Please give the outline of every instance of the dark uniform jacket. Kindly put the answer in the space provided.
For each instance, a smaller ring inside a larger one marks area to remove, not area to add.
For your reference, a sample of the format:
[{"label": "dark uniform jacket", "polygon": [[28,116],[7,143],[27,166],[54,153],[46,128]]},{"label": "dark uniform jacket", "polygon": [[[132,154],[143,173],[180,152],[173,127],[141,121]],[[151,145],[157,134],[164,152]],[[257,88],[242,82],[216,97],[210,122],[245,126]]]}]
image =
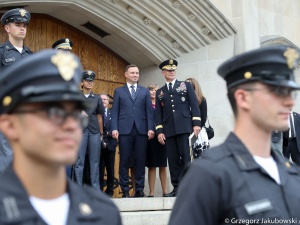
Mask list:
[{"label": "dark uniform jacket", "polygon": [[[68,180],[67,191],[70,201],[70,205],[67,223],[67,225],[80,225],[78,224],[90,225],[94,224],[101,225],[122,225],[120,215],[117,208],[110,199],[103,194],[86,187],[82,187]],[[35,210],[31,204],[28,195],[21,182],[11,167],[9,167],[0,177],[0,224],[3,225],[47,225],[46,224]]]},{"label": "dark uniform jacket", "polygon": [[85,110],[89,118],[89,123],[87,129],[94,134],[99,133],[100,133],[100,129],[98,121],[98,114],[104,115],[103,114],[105,109],[104,108],[101,98],[97,95],[92,92],[91,92],[88,98],[84,97],[86,100],[88,104],[88,109]]},{"label": "dark uniform jacket", "polygon": [[22,58],[23,58],[33,53],[28,47],[24,46],[23,47],[22,53],[21,53],[7,40],[5,43],[0,45],[0,71],[1,71],[14,63]]},{"label": "dark uniform jacket", "polygon": [[[115,151],[118,143],[116,139],[112,138],[111,120],[112,119],[111,114],[111,109],[107,109],[107,116],[106,121],[103,115],[103,126],[104,124],[103,133],[103,142],[107,143],[107,149],[111,151]],[[103,114],[104,116],[104,113]]]},{"label": "dark uniform jacket", "polygon": [[176,225],[186,224],[191,225],[246,224],[294,224],[292,219],[299,221],[300,215],[300,172],[298,167],[291,164],[277,152],[272,150],[272,155],[277,164],[281,183],[279,186],[274,179],[254,160],[252,156],[235,134],[231,133],[223,144],[215,148],[213,148],[203,154],[203,158],[194,161],[189,168],[180,184],[176,202],[174,206],[169,224]]},{"label": "dark uniform jacket", "polygon": [[180,134],[189,133],[193,132],[193,126],[201,126],[200,111],[197,99],[194,91],[190,83],[176,80],[174,84],[172,93],[169,93],[167,85],[165,85],[156,91],[156,99],[155,118],[156,130],[157,134],[164,133],[166,137],[171,137]]}]

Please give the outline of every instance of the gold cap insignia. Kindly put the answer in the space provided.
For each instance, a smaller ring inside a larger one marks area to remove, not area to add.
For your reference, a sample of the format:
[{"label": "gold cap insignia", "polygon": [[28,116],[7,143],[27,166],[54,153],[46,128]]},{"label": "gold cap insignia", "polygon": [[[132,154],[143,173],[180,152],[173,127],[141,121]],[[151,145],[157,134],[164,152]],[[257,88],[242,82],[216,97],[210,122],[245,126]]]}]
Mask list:
[{"label": "gold cap insignia", "polygon": [[12,100],[13,99],[9,96],[6,96],[4,97],[2,102],[3,106],[9,106],[11,104]]},{"label": "gold cap insignia", "polygon": [[80,211],[82,215],[86,215],[86,216],[91,214],[92,212],[92,210],[90,206],[86,203],[80,203],[79,206]]},{"label": "gold cap insignia", "polygon": [[22,17],[24,17],[26,14],[26,10],[22,9],[19,10],[19,11]]},{"label": "gold cap insignia", "polygon": [[87,71],[87,73],[89,76],[92,75],[92,71],[88,70],[90,71]]},{"label": "gold cap insignia", "polygon": [[250,79],[252,77],[252,73],[248,71],[244,73],[244,78],[246,79]]},{"label": "gold cap insignia", "polygon": [[69,43],[70,42],[68,38],[66,38],[65,41],[65,43]]},{"label": "gold cap insignia", "polygon": [[172,65],[173,64],[173,60],[171,60],[173,59],[169,60],[169,64]]},{"label": "gold cap insignia", "polygon": [[285,166],[288,168],[292,167],[291,166],[289,162],[285,162]]},{"label": "gold cap insignia", "polygon": [[78,63],[77,63],[72,55],[65,53],[61,51],[58,51],[56,54],[51,57],[51,62],[55,65],[57,66],[59,72],[63,79],[67,81],[71,80],[74,76],[74,72],[77,67],[78,67]]},{"label": "gold cap insignia", "polygon": [[287,64],[289,69],[291,69],[295,66],[295,62],[299,57],[299,55],[296,49],[291,48],[287,48],[287,49],[284,53],[283,55],[286,59]]}]

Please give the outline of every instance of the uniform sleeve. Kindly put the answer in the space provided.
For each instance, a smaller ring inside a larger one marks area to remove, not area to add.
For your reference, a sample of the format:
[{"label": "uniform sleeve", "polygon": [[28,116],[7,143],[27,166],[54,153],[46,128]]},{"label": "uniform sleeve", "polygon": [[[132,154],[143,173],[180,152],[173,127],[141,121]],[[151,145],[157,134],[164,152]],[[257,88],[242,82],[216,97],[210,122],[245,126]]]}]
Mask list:
[{"label": "uniform sleeve", "polygon": [[156,93],[155,107],[154,116],[156,134],[159,135],[157,134],[163,133],[162,117],[163,105],[162,107],[159,97],[158,99],[159,90],[157,90]]},{"label": "uniform sleeve", "polygon": [[201,126],[201,114],[198,102],[194,91],[190,83],[189,82],[185,82],[187,88],[188,94],[189,103],[191,111],[192,118],[192,122],[193,126]]},{"label": "uniform sleeve", "polygon": [[118,89],[115,89],[113,99],[112,113],[111,117],[112,117],[111,121],[111,125],[112,131],[114,130],[118,130],[118,126],[119,110],[120,98],[119,94]]},{"label": "uniform sleeve", "polygon": [[207,163],[200,159],[196,159],[203,161],[201,164],[197,161],[190,164],[190,167],[184,170],[184,176],[180,184],[175,204],[174,205],[169,222],[169,225],[215,225],[220,224],[219,219],[221,216],[221,185],[217,175],[213,171],[214,165],[211,163]]},{"label": "uniform sleeve", "polygon": [[199,107],[200,107],[201,117],[201,127],[204,127],[207,119],[207,102],[205,98],[203,98],[203,99]]}]

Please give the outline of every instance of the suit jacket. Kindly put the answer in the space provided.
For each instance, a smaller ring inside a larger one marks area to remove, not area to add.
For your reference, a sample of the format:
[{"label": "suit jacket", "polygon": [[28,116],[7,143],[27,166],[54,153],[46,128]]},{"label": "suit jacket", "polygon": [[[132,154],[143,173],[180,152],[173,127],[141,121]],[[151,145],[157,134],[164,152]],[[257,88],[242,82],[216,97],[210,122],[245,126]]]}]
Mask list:
[{"label": "suit jacket", "polygon": [[165,85],[156,91],[156,99],[155,118],[156,130],[157,134],[164,133],[166,137],[170,137],[178,134],[189,133],[193,132],[193,126],[201,126],[200,111],[197,99],[194,91],[190,83],[176,80],[173,88],[172,93],[169,93],[167,85]]},{"label": "suit jacket", "polygon": [[139,85],[137,85],[136,96],[134,102],[131,97],[127,84],[123,86],[115,89],[113,98],[112,117],[112,121],[111,125],[113,130],[118,130],[120,135],[124,135],[129,134],[132,130],[134,123],[135,123],[137,129],[140,135],[141,134],[147,135],[148,130],[154,130],[153,110],[151,100],[149,89],[146,88]]},{"label": "suit jacket", "polygon": [[103,113],[103,141],[108,144],[107,147],[107,149],[111,151],[115,151],[118,143],[116,139],[112,138],[112,133],[111,124],[112,118],[111,109],[107,109],[107,116],[106,121],[104,115],[106,113]]}]

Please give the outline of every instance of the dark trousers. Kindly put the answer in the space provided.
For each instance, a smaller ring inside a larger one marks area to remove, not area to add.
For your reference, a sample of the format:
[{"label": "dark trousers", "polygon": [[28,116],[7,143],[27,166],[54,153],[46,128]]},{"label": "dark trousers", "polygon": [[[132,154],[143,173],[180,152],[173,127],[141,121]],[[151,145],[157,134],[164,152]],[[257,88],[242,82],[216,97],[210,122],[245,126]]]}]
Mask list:
[{"label": "dark trousers", "polygon": [[166,143],[167,154],[172,185],[173,185],[175,191],[177,191],[180,176],[183,169],[191,160],[188,140],[189,134],[181,134],[170,137],[167,138]]},{"label": "dark trousers", "polygon": [[100,167],[100,189],[103,190],[104,186],[104,172],[106,168],[107,178],[107,188],[105,192],[109,195],[112,196],[114,193],[114,169],[115,155],[115,151],[111,151],[106,148],[102,149],[101,148]]},{"label": "dark trousers", "polygon": [[94,189],[99,190],[100,190],[99,181],[99,165],[101,146],[100,133],[95,134],[91,132],[87,129],[83,130],[83,135],[81,144],[78,155],[78,159],[75,165],[75,170],[76,180],[78,184],[82,185],[83,183],[83,175],[85,160],[86,152],[88,152],[90,168],[90,173],[91,185]]},{"label": "dark trousers", "polygon": [[123,192],[129,192],[129,174],[128,176],[130,154],[132,150],[134,151],[135,165],[136,190],[137,191],[143,191],[144,187],[145,177],[145,164],[146,158],[147,142],[148,138],[147,135],[143,135],[139,134],[137,130],[135,124],[130,134],[126,135],[120,135],[119,138],[120,160],[119,175],[120,173],[120,185]]},{"label": "dark trousers", "polygon": [[288,144],[286,148],[283,148],[283,155],[289,160],[291,156],[292,161],[296,164],[300,166],[300,154],[298,150],[297,142],[296,138],[289,138],[288,140]]}]

